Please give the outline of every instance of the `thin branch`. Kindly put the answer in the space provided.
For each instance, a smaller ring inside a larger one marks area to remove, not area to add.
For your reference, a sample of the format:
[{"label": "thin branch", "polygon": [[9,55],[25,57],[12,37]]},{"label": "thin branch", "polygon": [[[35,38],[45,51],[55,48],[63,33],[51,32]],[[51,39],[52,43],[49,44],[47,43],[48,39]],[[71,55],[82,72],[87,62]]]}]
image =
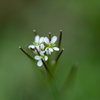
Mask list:
[{"label": "thin branch", "polygon": [[64,48],[63,48],[57,57],[55,61],[57,62],[64,50]]},{"label": "thin branch", "polygon": [[62,34],[62,30],[60,30],[60,34],[59,39],[58,46],[60,49],[61,44]]},{"label": "thin branch", "polygon": [[47,71],[48,72],[51,77],[52,75],[50,71],[45,63],[43,59],[41,59],[44,66]]},{"label": "thin branch", "polygon": [[36,34],[37,36],[36,30],[33,30],[33,31],[36,37]]},{"label": "thin branch", "polygon": [[35,51],[36,50],[30,47],[31,50]]},{"label": "thin branch", "polygon": [[51,32],[49,32],[49,41],[51,41]]},{"label": "thin branch", "polygon": [[[43,59],[41,59],[43,64],[45,68],[49,74],[51,76],[52,76],[49,69],[48,68]],[[35,48],[36,50],[39,56],[40,56],[40,54],[36,47]]]},{"label": "thin branch", "polygon": [[39,56],[40,56],[40,54],[36,47],[35,48],[36,50]]},{"label": "thin branch", "polygon": [[33,58],[27,53],[23,50],[21,46],[19,46],[19,49],[26,55],[31,59],[33,60]]}]

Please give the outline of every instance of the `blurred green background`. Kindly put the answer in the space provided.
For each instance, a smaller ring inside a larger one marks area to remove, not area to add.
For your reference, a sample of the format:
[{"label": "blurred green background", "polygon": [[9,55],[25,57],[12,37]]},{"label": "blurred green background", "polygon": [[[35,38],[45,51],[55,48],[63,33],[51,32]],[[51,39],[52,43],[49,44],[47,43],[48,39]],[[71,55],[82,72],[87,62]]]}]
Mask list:
[{"label": "blurred green background", "polygon": [[40,36],[48,36],[49,31],[51,31],[52,35],[56,35],[59,36],[60,30],[63,30],[62,46],[65,50],[60,59],[56,73],[56,78],[59,89],[61,88],[72,66],[74,61],[77,61],[79,64],[78,68],[77,75],[74,87],[69,100],[100,100],[100,0],[0,0],[0,100],[39,100],[35,98],[37,97],[41,100],[53,100],[50,92],[48,88],[41,75],[34,65],[18,48],[21,45],[28,53],[27,47],[30,43],[31,45],[34,40],[33,28],[35,29]]}]

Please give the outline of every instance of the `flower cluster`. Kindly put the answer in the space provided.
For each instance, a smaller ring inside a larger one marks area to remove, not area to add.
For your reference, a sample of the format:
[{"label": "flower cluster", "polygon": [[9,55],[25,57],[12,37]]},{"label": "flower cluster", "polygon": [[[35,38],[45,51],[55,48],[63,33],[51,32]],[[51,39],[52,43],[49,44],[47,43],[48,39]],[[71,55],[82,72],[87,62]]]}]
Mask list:
[{"label": "flower cluster", "polygon": [[[32,50],[32,51],[35,55],[34,57],[29,54],[25,51],[24,50],[20,45],[19,48],[28,58],[31,58],[29,59],[33,61],[32,62],[36,63],[36,59],[38,61],[37,64],[40,67],[40,66],[44,65],[44,69],[46,70],[40,70],[40,68],[39,69],[39,71],[45,72],[41,74],[44,76],[45,75],[47,76],[44,78],[46,83],[47,83],[48,86],[50,86],[52,94],[53,94],[54,98],[54,100],[66,99],[66,98],[62,98],[65,97],[67,94],[67,99],[68,98],[68,94],[70,94],[67,92],[71,92],[71,90],[73,86],[73,82],[75,81],[75,77],[77,70],[77,63],[74,64],[67,78],[66,77],[67,81],[66,79],[65,82],[62,88],[60,89],[58,89],[56,85],[58,84],[56,84],[57,80],[55,78],[55,73],[54,73],[56,70],[58,61],[62,54],[64,50],[64,48],[61,49],[62,32],[62,30],[60,30],[60,35],[58,41],[57,48],[56,46],[57,36],[53,36],[51,39],[51,33],[49,33],[49,38],[45,37],[41,37],[38,35],[37,34],[35,30],[33,31],[35,35],[35,39],[32,45],[29,45],[28,48]],[[54,51],[60,51],[54,55],[56,56],[48,62],[45,61],[48,61],[49,57],[52,53]],[[35,99],[37,100],[39,98]]]},{"label": "flower cluster", "polygon": [[34,57],[37,61],[38,60],[37,64],[39,67],[43,65],[42,59],[43,61],[47,61],[48,60],[48,56],[52,54],[51,53],[55,50],[55,51],[59,51],[59,48],[54,46],[57,45],[55,43],[57,40],[57,36],[53,36],[52,39],[50,33],[49,36],[50,34],[49,39],[46,37],[41,37],[38,35],[35,36],[35,42],[34,40],[33,45],[29,45],[28,48],[32,50],[33,50],[33,51],[36,56]]}]

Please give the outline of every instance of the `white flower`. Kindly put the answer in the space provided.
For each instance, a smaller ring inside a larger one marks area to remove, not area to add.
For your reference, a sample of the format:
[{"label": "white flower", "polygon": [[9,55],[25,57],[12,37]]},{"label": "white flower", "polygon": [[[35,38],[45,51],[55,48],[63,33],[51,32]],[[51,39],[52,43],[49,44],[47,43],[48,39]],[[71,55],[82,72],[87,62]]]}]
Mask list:
[{"label": "white flower", "polygon": [[36,47],[33,45],[29,45],[28,47],[30,50],[30,48],[34,49]]},{"label": "white flower", "polygon": [[40,38],[37,34],[35,37],[35,42],[33,44],[35,45],[30,45],[28,46],[29,50],[30,48],[35,49],[35,46],[38,50],[39,48],[39,42]]},{"label": "white flower", "polygon": [[39,41],[41,43],[45,42],[45,38],[43,37],[41,37]]},{"label": "white flower", "polygon": [[[33,51],[36,55],[37,53],[38,55],[37,50],[39,51],[40,50],[39,46],[31,45],[28,46],[29,49],[33,49]],[[36,47],[37,49],[38,50],[35,49]]]},{"label": "white flower", "polygon": [[38,60],[37,64],[39,67],[43,65],[41,58],[42,59],[45,61],[49,60],[48,59],[48,56],[43,56],[45,55],[40,56],[38,55],[34,57],[37,61]]},{"label": "white flower", "polygon": [[39,35],[36,35],[35,38],[35,42],[32,44],[39,45],[44,42],[44,37],[39,37]]},{"label": "white flower", "polygon": [[40,52],[39,50],[40,54],[40,55],[44,55],[45,51],[44,50],[45,47],[44,44],[41,44],[40,47]]},{"label": "white flower", "polygon": [[51,52],[53,52],[53,49],[48,47],[45,49],[47,55],[51,55]]},{"label": "white flower", "polygon": [[58,47],[54,47],[55,45],[56,40],[57,42],[57,38],[58,37],[54,36],[50,39],[52,40],[50,42],[49,40],[46,36],[45,39],[45,43],[47,44],[47,48],[45,50],[47,54],[47,55],[51,55],[51,51],[52,52],[54,51],[52,50],[59,51],[59,48]]},{"label": "white flower", "polygon": [[[41,37],[40,39],[39,35],[36,35],[35,37],[35,41],[32,43],[35,45],[29,45],[28,47],[29,49],[33,49],[35,51],[32,51],[36,54],[37,54],[37,50],[39,51],[39,52],[44,50],[44,44],[42,44],[44,41],[44,37]],[[36,50],[35,50],[36,47],[38,49]],[[42,51],[42,53],[43,53],[43,52]]]}]

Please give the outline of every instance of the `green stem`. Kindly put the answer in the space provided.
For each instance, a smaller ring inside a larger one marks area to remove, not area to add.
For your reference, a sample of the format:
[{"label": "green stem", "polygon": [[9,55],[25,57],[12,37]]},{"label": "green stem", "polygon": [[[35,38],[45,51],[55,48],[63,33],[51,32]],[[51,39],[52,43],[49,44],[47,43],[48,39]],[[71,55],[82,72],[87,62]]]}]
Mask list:
[{"label": "green stem", "polygon": [[55,81],[52,77],[50,80],[50,86],[52,94],[53,94],[54,100],[59,100],[59,93],[57,87],[55,83]]}]

